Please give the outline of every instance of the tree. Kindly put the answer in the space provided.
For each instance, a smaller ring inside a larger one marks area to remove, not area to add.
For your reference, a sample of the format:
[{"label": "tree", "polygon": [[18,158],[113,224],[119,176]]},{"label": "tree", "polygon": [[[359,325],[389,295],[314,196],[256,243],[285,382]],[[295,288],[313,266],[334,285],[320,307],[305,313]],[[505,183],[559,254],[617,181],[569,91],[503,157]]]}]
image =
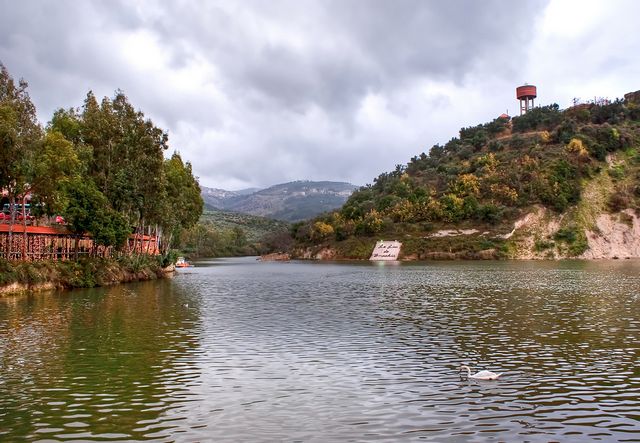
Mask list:
[{"label": "tree", "polygon": [[56,131],[48,131],[40,144],[39,148],[26,164],[27,170],[27,183],[24,191],[32,194],[32,200],[42,204],[44,212],[50,215],[63,211],[66,205],[66,199],[65,186],[69,180],[78,175],[80,163],[72,144],[60,133]]},{"label": "tree", "polygon": [[[70,230],[79,235],[87,233],[91,235],[95,244],[107,246],[121,247],[132,232],[125,218],[110,207],[106,198],[97,188],[93,181],[77,178],[66,184],[68,204],[64,214]],[[78,248],[76,243],[76,252]]]},{"label": "tree", "polygon": [[0,63],[0,145],[2,149],[0,153],[0,186],[11,191],[20,187],[24,183],[21,175],[24,171],[22,161],[35,147],[42,135],[42,130],[36,118],[36,111],[27,91],[28,83],[21,79],[16,85],[5,66]]},{"label": "tree", "polygon": [[91,90],[87,95],[81,116],[80,140],[92,148],[92,154],[88,163],[88,171],[99,189],[108,199],[113,208],[124,215],[131,223],[143,228],[146,223],[159,223],[163,214],[161,202],[164,198],[165,186],[163,168],[164,157],[163,153],[167,148],[168,135],[158,128],[139,111],[136,111],[122,91],[117,91],[113,100],[105,97],[99,105]]},{"label": "tree", "polygon": [[15,219],[13,209],[18,198],[25,199],[29,193],[40,210],[50,215],[60,213],[65,216],[71,230],[77,234],[90,233],[96,245],[121,247],[135,227],[135,234],[145,232],[145,226],[162,226],[169,237],[168,246],[172,235],[192,226],[197,222],[202,212],[203,204],[198,183],[194,177],[189,163],[184,164],[178,153],[165,161],[164,152],[168,147],[168,136],[141,112],[135,109],[122,91],[117,91],[113,99],[105,97],[100,103],[90,90],[81,109],[60,109],[56,110],[44,134],[36,119],[35,109],[28,95],[26,81],[14,82],[5,67],[0,65],[0,189],[8,191],[12,212],[11,227]]},{"label": "tree", "polygon": [[[22,199],[24,213],[24,205],[27,194],[28,172],[42,135],[42,130],[36,118],[36,111],[27,91],[28,83],[21,79],[16,85],[5,66],[0,63],[0,147],[0,189],[7,189],[11,211],[11,220],[8,244],[11,248],[15,213],[14,208],[17,198]],[[26,259],[26,238],[24,239],[22,253],[22,257]],[[11,252],[7,251],[7,258]]]},{"label": "tree", "polygon": [[231,235],[232,243],[236,250],[239,251],[247,246],[247,239],[245,231],[239,226],[234,226],[231,231]]},{"label": "tree", "polygon": [[165,251],[169,249],[173,238],[178,238],[182,230],[187,229],[195,225],[201,216],[204,205],[201,195],[201,191],[197,180],[193,175],[190,162],[184,163],[178,153],[174,153],[170,159],[164,161],[163,169],[166,180],[165,184],[164,215],[161,220],[161,224],[165,233],[165,238],[163,243]]}]

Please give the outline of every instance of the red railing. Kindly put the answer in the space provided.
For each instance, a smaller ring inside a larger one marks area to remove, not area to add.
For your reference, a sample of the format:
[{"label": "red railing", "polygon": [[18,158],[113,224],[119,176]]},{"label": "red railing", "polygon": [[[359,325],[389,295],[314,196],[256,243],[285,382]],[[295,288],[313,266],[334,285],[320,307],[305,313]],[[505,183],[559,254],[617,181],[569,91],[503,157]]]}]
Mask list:
[{"label": "red railing", "polygon": [[[26,260],[30,261],[47,260],[69,260],[81,256],[111,256],[114,248],[95,245],[90,235],[78,235],[71,232],[63,226],[25,226],[21,224],[10,225],[5,223],[0,225],[0,257],[9,260]],[[143,254],[155,255],[159,254],[159,245],[155,235],[132,234],[124,248],[125,252]]]}]

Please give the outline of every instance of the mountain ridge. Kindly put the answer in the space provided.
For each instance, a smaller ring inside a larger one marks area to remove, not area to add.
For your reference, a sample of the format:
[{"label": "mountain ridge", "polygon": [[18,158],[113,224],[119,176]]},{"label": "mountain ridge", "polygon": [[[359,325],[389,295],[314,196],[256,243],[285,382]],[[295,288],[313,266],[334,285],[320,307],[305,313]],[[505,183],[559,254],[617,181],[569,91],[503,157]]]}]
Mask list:
[{"label": "mountain ridge", "polygon": [[201,193],[205,203],[209,208],[243,213],[291,222],[308,219],[323,213],[340,207],[358,186],[345,182],[299,180],[275,185],[262,189],[251,188],[240,191],[231,191],[201,186]]}]

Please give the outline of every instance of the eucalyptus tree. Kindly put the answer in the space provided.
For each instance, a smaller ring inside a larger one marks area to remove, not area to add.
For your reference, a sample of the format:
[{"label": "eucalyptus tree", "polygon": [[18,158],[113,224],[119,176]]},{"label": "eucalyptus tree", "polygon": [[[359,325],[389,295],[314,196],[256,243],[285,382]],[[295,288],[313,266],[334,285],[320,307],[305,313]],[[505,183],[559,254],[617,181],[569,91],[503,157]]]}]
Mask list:
[{"label": "eucalyptus tree", "polygon": [[[28,189],[29,170],[42,137],[42,130],[36,118],[36,110],[27,91],[28,83],[22,79],[16,83],[4,65],[0,62],[0,188],[7,191],[11,210],[11,219],[8,248],[12,245],[13,224],[15,220],[15,204],[17,198],[21,198],[24,203]],[[7,257],[12,251],[7,250]],[[25,253],[23,246],[23,258]]]},{"label": "eucalyptus tree", "polygon": [[[91,235],[95,245],[112,246],[120,249],[130,235],[130,230],[127,220],[119,213],[111,208],[106,197],[96,186],[92,180],[87,180],[80,177],[76,177],[65,184],[68,201],[64,214],[67,221],[69,230],[77,235],[76,239],[87,232]],[[76,241],[76,257],[78,252],[78,239]]]},{"label": "eucalyptus tree", "polygon": [[117,91],[113,99],[105,97],[99,105],[92,92],[88,92],[80,117],[80,138],[84,144],[91,148],[88,164],[88,174],[94,181],[98,189],[106,196],[111,207],[126,217],[130,224],[142,231],[146,225],[159,223],[163,215],[161,209],[165,196],[165,184],[163,166],[163,153],[167,148],[168,136],[140,111],[136,111],[122,91]]},{"label": "eucalyptus tree", "polygon": [[27,92],[27,83],[21,79],[17,84],[0,63],[0,188],[8,191],[12,209],[17,198],[31,193],[33,200],[48,214],[61,213],[66,216],[71,230],[79,235],[85,232],[90,233],[97,245],[121,247],[136,226],[138,232],[143,232],[145,226],[156,225],[165,229],[169,246],[171,236],[194,225],[199,219],[203,206],[199,185],[193,175],[190,162],[184,163],[177,153],[165,161],[164,152],[168,147],[168,136],[140,111],[136,110],[122,91],[117,91],[112,100],[106,96],[99,102],[90,90],[80,109],[59,109],[55,112],[44,134],[36,118],[35,108]]},{"label": "eucalyptus tree", "polygon": [[197,223],[202,213],[204,203],[201,194],[201,190],[197,180],[193,175],[191,162],[184,163],[179,153],[174,153],[171,158],[164,161],[164,172],[166,179],[166,197],[164,201],[165,214],[161,224],[164,231],[163,251],[168,251],[174,238],[178,238],[182,230],[191,228]]},{"label": "eucalyptus tree", "polygon": [[72,143],[65,138],[60,132],[49,129],[26,164],[27,183],[25,190],[31,194],[33,203],[37,203],[41,211],[50,216],[56,213],[63,212],[67,204],[66,184],[75,177],[79,176],[80,168],[80,162]]},{"label": "eucalyptus tree", "polygon": [[89,179],[89,165],[92,161],[93,155],[93,148],[85,143],[83,136],[83,121],[79,111],[73,108],[65,109],[60,108],[54,112],[53,116],[47,127],[47,132],[56,132],[60,134],[67,140],[72,143],[74,149],[78,160],[78,174],[79,174]]},{"label": "eucalyptus tree", "polygon": [[118,194],[112,196],[115,208],[125,212],[131,221],[137,224],[140,228],[144,228],[145,223],[158,223],[163,214],[160,208],[164,199],[165,185],[163,169],[164,152],[168,147],[168,136],[140,111],[136,111],[122,92],[118,91],[113,101],[113,108],[122,131],[122,137],[117,146],[118,161],[114,184]]}]

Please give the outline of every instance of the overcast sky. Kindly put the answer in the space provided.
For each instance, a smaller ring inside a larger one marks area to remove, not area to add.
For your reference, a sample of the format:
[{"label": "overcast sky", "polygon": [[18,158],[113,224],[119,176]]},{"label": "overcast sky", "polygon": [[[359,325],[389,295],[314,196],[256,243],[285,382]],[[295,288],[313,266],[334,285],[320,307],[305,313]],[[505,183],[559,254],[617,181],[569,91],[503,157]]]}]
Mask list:
[{"label": "overcast sky", "polygon": [[150,1],[0,0],[0,60],[15,78],[25,79],[43,125],[58,107],[79,107],[89,89],[102,98],[121,88],[136,107],[169,133],[171,149],[179,151],[205,186],[229,189],[266,186],[299,179],[347,181],[360,185],[438,144],[457,136],[459,128],[489,121],[504,112],[518,114],[515,87],[526,82],[538,86],[537,104],[557,103],[563,108],[570,106],[572,98],[615,97],[640,89],[640,1],[548,1],[308,0],[276,1]]}]

